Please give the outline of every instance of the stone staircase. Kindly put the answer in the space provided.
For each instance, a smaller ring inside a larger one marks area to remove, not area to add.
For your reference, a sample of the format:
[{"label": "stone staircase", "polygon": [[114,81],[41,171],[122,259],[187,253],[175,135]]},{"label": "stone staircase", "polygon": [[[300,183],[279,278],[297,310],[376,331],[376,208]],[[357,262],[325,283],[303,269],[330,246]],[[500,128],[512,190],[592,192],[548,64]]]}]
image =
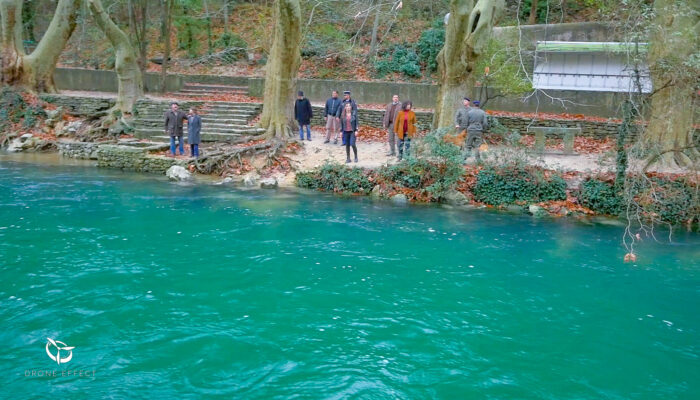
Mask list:
[{"label": "stone staircase", "polygon": [[186,82],[181,90],[174,94],[179,98],[199,98],[213,96],[220,94],[235,95],[248,95],[248,86],[242,86],[221,85],[213,84],[205,84]]},{"label": "stone staircase", "polygon": [[[230,141],[244,135],[258,135],[264,133],[265,130],[249,125],[249,122],[259,114],[262,108],[262,104],[256,103],[248,103],[187,101],[189,102],[179,102],[180,109],[187,113],[190,107],[197,107],[202,120],[201,140],[207,142]],[[134,136],[158,142],[169,141],[169,137],[164,132],[164,112],[170,108],[170,101],[165,100],[143,99],[137,102],[136,106],[137,114],[134,122],[135,128]],[[185,120],[184,135],[187,138],[187,124]]]}]

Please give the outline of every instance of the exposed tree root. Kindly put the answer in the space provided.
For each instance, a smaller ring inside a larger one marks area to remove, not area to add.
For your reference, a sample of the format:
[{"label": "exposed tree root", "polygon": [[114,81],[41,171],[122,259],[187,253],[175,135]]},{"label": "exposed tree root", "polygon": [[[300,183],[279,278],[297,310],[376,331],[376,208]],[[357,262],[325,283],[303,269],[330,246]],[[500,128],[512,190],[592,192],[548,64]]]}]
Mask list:
[{"label": "exposed tree root", "polygon": [[[221,173],[231,168],[243,165],[245,157],[251,159],[263,155],[266,157],[266,165],[270,165],[275,161],[280,161],[280,153],[286,146],[286,141],[280,140],[268,140],[263,142],[257,143],[247,146],[235,147],[230,144],[220,145],[211,152],[195,160],[192,164],[197,172],[205,174]],[[239,142],[249,142],[254,141],[259,138],[250,136]]]}]

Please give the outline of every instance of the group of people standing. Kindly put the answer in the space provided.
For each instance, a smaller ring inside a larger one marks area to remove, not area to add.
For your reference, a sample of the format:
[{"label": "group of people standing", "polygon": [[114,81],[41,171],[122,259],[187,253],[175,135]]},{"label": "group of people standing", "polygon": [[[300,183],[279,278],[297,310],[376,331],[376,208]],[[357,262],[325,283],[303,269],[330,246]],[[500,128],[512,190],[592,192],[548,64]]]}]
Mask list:
[{"label": "group of people standing", "polygon": [[[358,163],[358,154],[356,144],[356,137],[358,126],[357,103],[351,97],[351,91],[344,91],[342,101],[338,96],[338,91],[333,91],[331,97],[326,101],[324,109],[324,118],[326,126],[326,134],[324,143],[328,145],[333,137],[333,144],[338,144],[339,137],[342,138],[342,145],[346,147],[346,163],[351,163],[350,150],[352,149],[354,157],[354,162]],[[306,127],[307,136],[307,140],[311,140],[309,124],[313,116],[311,105],[308,99],[304,97],[304,93],[300,90],[295,103],[294,112],[295,118],[299,125],[299,132],[300,140],[304,141],[304,127]]]},{"label": "group of people standing", "polygon": [[[358,126],[358,105],[351,97],[351,91],[344,91],[342,100],[338,98],[338,91],[333,91],[331,97],[325,102],[324,113],[326,134],[324,143],[329,143],[333,138],[333,144],[338,144],[338,140],[342,135],[342,144],[346,149],[346,164],[351,162],[350,152],[351,148],[354,155],[354,162],[358,163],[358,155],[356,143],[356,137]],[[416,134],[416,116],[410,100],[401,102],[398,95],[393,95],[391,103],[387,104],[382,123],[387,132],[389,149],[387,156],[397,156],[399,160],[410,153],[411,141]],[[198,157],[202,123],[196,108],[190,108],[188,115],[180,110],[178,103],[172,102],[164,117],[165,123],[165,132],[170,138],[170,153],[176,155],[176,137],[180,155],[184,155],[183,124],[187,119],[189,153],[194,157]],[[479,100],[472,102],[464,96],[463,105],[455,114],[455,129],[467,132],[464,145],[464,160],[476,149],[476,160],[480,160],[479,147],[483,139],[483,133],[489,126],[487,114],[481,109]],[[293,113],[299,125],[299,139],[304,141],[304,128],[306,128],[306,140],[311,140],[310,125],[313,113],[310,101],[299,90]]]},{"label": "group of people standing", "polygon": [[165,133],[170,139],[170,151],[173,156],[176,156],[176,137],[179,150],[179,155],[184,155],[184,148],[183,135],[184,121],[187,120],[188,135],[187,140],[190,147],[190,153],[192,157],[199,157],[199,145],[201,141],[201,118],[195,108],[190,108],[188,115],[180,110],[177,102],[172,102],[170,106],[170,110],[166,111],[164,117]]}]

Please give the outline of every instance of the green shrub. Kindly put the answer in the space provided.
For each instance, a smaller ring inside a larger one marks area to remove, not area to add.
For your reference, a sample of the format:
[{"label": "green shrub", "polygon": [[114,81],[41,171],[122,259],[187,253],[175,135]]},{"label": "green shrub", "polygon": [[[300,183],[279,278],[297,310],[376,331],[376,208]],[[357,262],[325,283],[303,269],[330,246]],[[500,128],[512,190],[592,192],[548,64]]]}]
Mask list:
[{"label": "green shrub", "polygon": [[642,207],[642,211],[648,218],[668,224],[675,225],[681,224],[691,220],[697,220],[700,210],[697,188],[690,183],[682,179],[675,180],[663,179],[655,177],[650,179],[641,179],[637,178],[632,181],[632,192],[637,204]]},{"label": "green shrub", "polygon": [[615,192],[613,183],[608,183],[595,179],[590,179],[582,182],[580,189],[580,198],[581,204],[600,214],[613,215],[620,215],[623,210],[623,200],[621,196]]},{"label": "green shrub", "polygon": [[422,32],[416,46],[420,61],[425,65],[427,70],[431,72],[437,71],[438,64],[437,61],[437,56],[440,50],[443,48],[445,39],[445,30],[443,26],[438,28],[431,28]]},{"label": "green shrub", "polygon": [[240,59],[247,56],[248,44],[243,38],[238,35],[234,33],[228,32],[224,32],[218,39],[214,41],[213,45],[217,50],[222,50],[231,49],[226,54],[232,56],[236,59]]},{"label": "green shrub", "polygon": [[487,166],[477,174],[477,180],[473,190],[474,198],[478,201],[493,205],[501,205],[517,203],[562,200],[566,200],[566,183],[560,175],[554,174],[548,178],[540,171],[530,168],[525,168],[514,165],[504,166]]},{"label": "green shrub", "polygon": [[[422,193],[427,194],[427,198],[431,200],[439,200],[462,179],[464,172],[462,164],[463,160],[459,148],[442,140],[443,135],[450,129],[440,129],[425,136],[422,140],[421,146],[414,141],[411,155],[397,164],[383,167],[378,171],[378,175],[382,180],[395,186],[411,189],[415,189]],[[423,146],[423,152],[418,150]]]},{"label": "green shrub", "polygon": [[374,64],[378,77],[382,77],[390,73],[401,73],[408,77],[421,77],[421,74],[418,55],[416,54],[415,50],[407,45],[395,45],[382,55]]},{"label": "green shrub", "polygon": [[340,164],[334,163],[327,163],[322,166],[311,171],[307,172],[298,173],[296,179],[296,183],[298,187],[342,193],[367,194],[371,191],[374,185],[370,180],[367,172],[360,168],[350,168]]}]

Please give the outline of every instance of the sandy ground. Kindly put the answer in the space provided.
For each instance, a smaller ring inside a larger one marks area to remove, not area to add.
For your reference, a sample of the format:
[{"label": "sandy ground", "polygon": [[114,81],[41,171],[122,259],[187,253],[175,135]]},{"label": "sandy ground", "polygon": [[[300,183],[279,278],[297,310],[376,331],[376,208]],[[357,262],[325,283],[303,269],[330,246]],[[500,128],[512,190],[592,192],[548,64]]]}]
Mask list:
[{"label": "sandy ground", "polygon": [[[615,155],[610,153],[563,155],[555,154],[547,154],[539,156],[529,155],[529,163],[545,168],[562,171],[577,171],[592,174],[603,172],[611,172],[615,170]],[[312,130],[312,140],[300,142],[303,146],[302,150],[290,157],[298,171],[307,171],[322,165],[328,161],[344,164],[346,159],[345,147],[338,144],[324,144],[325,133],[318,130]],[[368,168],[374,168],[396,163],[398,158],[387,156],[388,146],[387,142],[365,141],[357,140],[359,163],[353,162],[347,165]],[[492,147],[481,157],[489,159],[509,157],[513,150],[503,147]],[[295,175],[291,174],[285,176],[275,176],[282,186],[293,186]],[[653,169],[658,172],[681,173],[685,171],[678,169]],[[474,157],[470,157],[466,162],[475,163]],[[632,166],[636,166],[633,161]]]}]

